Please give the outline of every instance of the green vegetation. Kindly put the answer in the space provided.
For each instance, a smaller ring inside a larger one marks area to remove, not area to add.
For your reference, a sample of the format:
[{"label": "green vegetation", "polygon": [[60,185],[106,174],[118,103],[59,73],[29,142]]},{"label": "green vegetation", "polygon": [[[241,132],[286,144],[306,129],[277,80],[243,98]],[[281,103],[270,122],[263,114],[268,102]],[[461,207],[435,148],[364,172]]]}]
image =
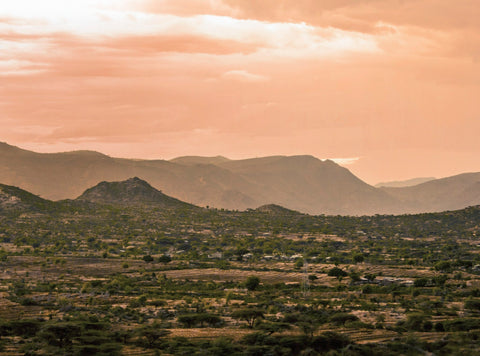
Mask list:
[{"label": "green vegetation", "polygon": [[474,355],[480,352],[480,245],[480,209],[476,207],[445,213],[398,216],[346,217],[336,216],[309,216],[292,212],[251,210],[244,212],[204,209],[183,206],[173,209],[160,208],[153,205],[132,207],[69,201],[45,204],[38,197],[26,195],[27,203],[1,209],[0,214],[0,352],[8,354],[84,354],[247,355],[406,355]]}]

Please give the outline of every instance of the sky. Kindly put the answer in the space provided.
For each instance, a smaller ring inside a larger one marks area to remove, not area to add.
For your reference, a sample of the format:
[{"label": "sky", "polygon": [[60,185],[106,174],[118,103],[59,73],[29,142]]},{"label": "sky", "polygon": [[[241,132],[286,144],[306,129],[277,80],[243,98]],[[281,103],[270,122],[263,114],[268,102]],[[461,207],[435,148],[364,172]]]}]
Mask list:
[{"label": "sky", "polygon": [[223,156],[235,159],[273,155],[309,154],[322,159],[334,159],[368,183],[425,176],[442,177],[469,171],[480,171],[480,2],[475,0],[83,0],[0,0],[0,141],[39,152],[53,152],[86,149],[99,151],[116,157],[166,159],[184,155]]}]

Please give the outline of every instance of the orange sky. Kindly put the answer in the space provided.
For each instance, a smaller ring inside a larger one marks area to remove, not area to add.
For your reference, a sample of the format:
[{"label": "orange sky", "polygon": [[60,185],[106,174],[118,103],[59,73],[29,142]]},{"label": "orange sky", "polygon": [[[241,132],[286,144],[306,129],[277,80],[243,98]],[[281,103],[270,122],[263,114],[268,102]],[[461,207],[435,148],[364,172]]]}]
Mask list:
[{"label": "orange sky", "polygon": [[224,155],[232,159],[279,154],[312,154],[318,158],[349,158],[347,168],[369,183],[420,176],[445,176],[467,171],[480,171],[480,2],[475,0],[83,0],[17,0],[0,3],[0,141],[42,152],[90,149],[121,157],[168,158],[183,155]]}]

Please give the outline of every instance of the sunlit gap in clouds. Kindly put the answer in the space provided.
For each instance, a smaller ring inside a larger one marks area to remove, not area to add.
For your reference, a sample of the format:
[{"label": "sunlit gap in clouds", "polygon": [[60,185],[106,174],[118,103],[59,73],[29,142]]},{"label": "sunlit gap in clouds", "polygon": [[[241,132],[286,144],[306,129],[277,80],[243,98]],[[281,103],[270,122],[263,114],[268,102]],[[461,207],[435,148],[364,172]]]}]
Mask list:
[{"label": "sunlit gap in clouds", "polygon": [[326,55],[347,51],[363,51],[370,52],[378,50],[374,36],[331,28],[319,28],[304,23],[270,22],[206,14],[196,15],[186,17],[163,13],[148,13],[139,11],[131,6],[131,2],[99,1],[71,1],[51,0],[43,2],[20,0],[3,5],[0,14],[8,18],[17,19],[14,23],[1,25],[0,30],[24,34],[36,35],[69,34],[77,36],[92,37],[97,41],[102,38],[108,39],[113,37],[157,35],[189,35],[257,44],[270,54],[294,56],[317,55]]},{"label": "sunlit gap in clouds", "polygon": [[[475,170],[479,163],[477,133],[480,129],[478,117],[479,70],[478,63],[480,6],[473,1],[423,0],[398,2],[342,1],[157,0],[15,0],[2,2],[0,9],[0,88],[2,140],[23,147],[45,150],[96,149],[116,156],[159,157],[196,153],[205,155],[250,156],[309,154],[319,157],[330,157],[372,181],[416,175],[444,176],[462,170]],[[450,163],[444,159],[445,151],[452,152]],[[415,172],[407,170],[416,161]],[[390,164],[390,169],[375,169]],[[463,161],[454,154],[467,156]]]},{"label": "sunlit gap in clouds", "polygon": [[321,159],[323,160],[327,160],[327,159],[336,163],[343,166],[344,165],[350,165],[356,163],[359,159],[360,161],[360,157],[354,157],[350,158],[333,158]]}]

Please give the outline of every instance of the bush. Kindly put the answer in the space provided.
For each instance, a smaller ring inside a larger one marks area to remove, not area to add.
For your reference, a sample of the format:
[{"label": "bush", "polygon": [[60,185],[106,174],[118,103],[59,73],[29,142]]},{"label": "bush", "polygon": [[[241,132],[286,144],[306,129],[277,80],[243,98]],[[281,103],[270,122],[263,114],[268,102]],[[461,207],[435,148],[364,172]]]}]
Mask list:
[{"label": "bush", "polygon": [[218,326],[222,325],[223,321],[221,317],[213,314],[203,313],[197,314],[188,314],[182,315],[178,317],[178,322],[184,325],[185,327],[190,328],[196,326],[200,324],[200,327],[203,327],[205,323],[212,327]]},{"label": "bush", "polygon": [[171,257],[166,255],[163,255],[158,258],[158,262],[165,264],[166,264],[172,261]]},{"label": "bush", "polygon": [[314,349],[318,351],[323,352],[330,350],[334,350],[343,348],[352,343],[348,336],[331,331],[323,332],[320,336],[314,338],[311,344]]},{"label": "bush", "polygon": [[154,260],[154,258],[150,255],[146,255],[142,257],[143,261],[147,262],[148,263],[153,262]]},{"label": "bush", "polygon": [[348,273],[341,269],[337,267],[334,267],[328,271],[328,276],[333,276],[338,278],[339,277],[345,277],[349,274]]},{"label": "bush", "polygon": [[295,261],[294,266],[295,269],[299,269],[303,267],[304,265],[304,260],[301,258],[300,258]]},{"label": "bush", "polygon": [[408,330],[421,331],[430,331],[432,328],[432,324],[428,316],[422,313],[412,313],[414,314],[409,314],[406,321],[405,326]]},{"label": "bush", "polygon": [[232,314],[233,318],[246,321],[249,328],[253,328],[253,326],[256,320],[260,318],[263,318],[264,316],[262,311],[258,309],[251,309],[247,308],[245,309],[241,309],[235,310]]},{"label": "bush", "polygon": [[465,318],[463,319],[458,319],[445,321],[443,322],[444,328],[447,331],[467,331],[475,329],[480,329],[480,319],[469,318]]},{"label": "bush", "polygon": [[444,326],[442,322],[437,322],[434,326],[434,330],[438,332],[444,332],[445,330]]},{"label": "bush", "polygon": [[450,262],[448,261],[438,261],[434,266],[435,270],[440,271],[447,272],[451,272],[452,270],[452,266]]},{"label": "bush", "polygon": [[417,278],[416,280],[415,278],[414,285],[416,287],[424,287],[428,284],[429,280],[430,279],[424,278]]},{"label": "bush", "polygon": [[353,255],[353,262],[355,263],[359,263],[364,262],[364,255],[359,253]]},{"label": "bush", "polygon": [[465,301],[464,305],[465,309],[476,310],[480,310],[480,300],[478,299],[469,299]]},{"label": "bush", "polygon": [[359,320],[360,319],[356,316],[352,314],[344,313],[337,313],[330,317],[330,322],[337,325],[343,325],[347,322],[354,322]]},{"label": "bush", "polygon": [[254,291],[258,287],[260,283],[260,279],[258,277],[254,276],[249,276],[251,277],[248,277],[245,283],[245,287],[250,291]]}]

